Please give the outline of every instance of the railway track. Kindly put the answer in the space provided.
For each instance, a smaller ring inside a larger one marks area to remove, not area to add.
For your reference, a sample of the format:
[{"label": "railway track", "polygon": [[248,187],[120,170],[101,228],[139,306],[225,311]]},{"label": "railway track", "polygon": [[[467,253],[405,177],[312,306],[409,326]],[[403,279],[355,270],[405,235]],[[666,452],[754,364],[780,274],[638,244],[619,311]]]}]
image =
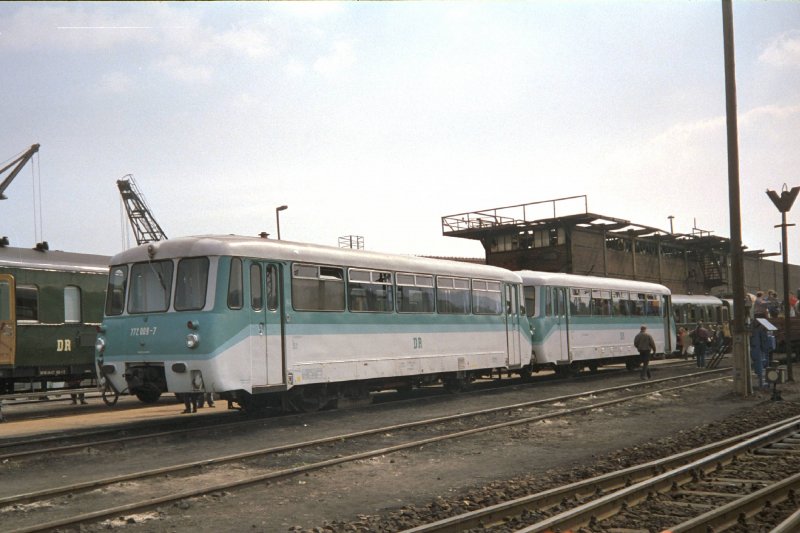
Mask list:
[{"label": "railway track", "polygon": [[[152,441],[204,433],[209,431],[226,432],[243,428],[250,429],[257,424],[265,425],[273,417],[268,413],[249,415],[243,420],[230,422],[230,413],[222,412],[198,419],[189,417],[167,422],[137,422],[109,429],[71,431],[20,439],[7,439],[0,443],[0,461],[27,459],[34,460],[39,457],[51,457],[56,454],[71,453],[100,448],[132,444],[138,441]],[[520,384],[518,380],[502,382],[500,387],[495,382],[485,382],[475,393],[479,394],[499,388],[505,388],[510,385],[528,387],[534,385]],[[599,374],[592,374],[583,379],[602,378]],[[406,400],[393,399],[394,403],[403,401],[414,402],[420,398]],[[684,376],[677,376],[664,379],[682,379]],[[688,375],[703,375],[703,371]],[[380,404],[388,403],[383,400]],[[721,372],[717,370],[710,372]]]},{"label": "railway track", "polygon": [[796,512],[800,497],[800,417],[795,417],[699,448],[633,467],[573,483],[409,529],[405,533],[437,533],[475,530],[526,533],[558,531],[604,532],[609,531],[719,532],[726,531],[744,532],[772,530],[783,533],[800,530],[800,511]]},{"label": "railway track", "polygon": [[64,485],[0,498],[0,516],[7,531],[42,531],[84,523],[152,508],[188,498],[222,493],[235,488],[274,481],[349,462],[354,462],[421,447],[451,439],[455,439],[608,407],[645,398],[657,392],[662,394],[729,378],[723,377],[708,379],[708,372],[691,375],[693,382],[678,386],[658,388],[675,378],[640,383],[522,403],[372,429],[223,456]]}]

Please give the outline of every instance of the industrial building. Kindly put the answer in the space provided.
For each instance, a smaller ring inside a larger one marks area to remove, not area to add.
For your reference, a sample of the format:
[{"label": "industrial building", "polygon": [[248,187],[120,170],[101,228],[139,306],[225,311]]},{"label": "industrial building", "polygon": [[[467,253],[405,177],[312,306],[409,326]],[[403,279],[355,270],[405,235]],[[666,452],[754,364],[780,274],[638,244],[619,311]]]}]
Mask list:
[{"label": "industrial building", "polygon": [[[589,212],[585,195],[483,210],[441,217],[443,235],[478,240],[484,247],[486,264],[517,270],[523,269],[609,277],[654,282],[666,285],[673,293],[690,294],[709,294],[720,297],[729,297],[733,292],[731,285],[731,240],[696,228],[690,234],[675,233],[613,217]],[[783,295],[783,267],[779,253],[768,253],[763,250],[749,250],[743,245],[745,292],[754,293],[758,290],[773,289]],[[789,265],[789,291],[794,294],[800,287],[800,265]],[[570,214],[558,215],[568,209]]]}]

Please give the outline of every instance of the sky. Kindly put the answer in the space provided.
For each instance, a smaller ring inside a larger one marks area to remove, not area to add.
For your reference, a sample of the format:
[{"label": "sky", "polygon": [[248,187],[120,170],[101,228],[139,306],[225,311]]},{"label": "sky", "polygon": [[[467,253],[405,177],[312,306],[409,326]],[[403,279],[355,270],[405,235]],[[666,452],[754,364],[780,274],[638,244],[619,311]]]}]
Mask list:
[{"label": "sky", "polygon": [[[587,211],[669,231],[688,233],[697,228],[730,238],[722,15],[720,1],[420,1],[412,2],[0,2],[0,68],[4,73],[0,105],[0,168],[37,142],[41,149],[10,185],[0,206],[0,233],[21,248],[46,240],[51,249],[112,255],[134,243],[115,182],[130,173],[167,236],[276,233],[276,206],[288,205],[279,218],[282,239],[337,246],[339,236],[362,236],[367,250],[420,255],[483,257],[479,242],[442,235],[442,216],[585,195]],[[733,4],[739,138],[742,241],[748,249],[779,252],[781,216],[765,192],[800,186],[800,2],[738,1]],[[789,261],[800,265],[800,226],[789,227]],[[787,216],[790,224],[800,224],[800,201]],[[583,211],[580,202],[562,215]]]}]

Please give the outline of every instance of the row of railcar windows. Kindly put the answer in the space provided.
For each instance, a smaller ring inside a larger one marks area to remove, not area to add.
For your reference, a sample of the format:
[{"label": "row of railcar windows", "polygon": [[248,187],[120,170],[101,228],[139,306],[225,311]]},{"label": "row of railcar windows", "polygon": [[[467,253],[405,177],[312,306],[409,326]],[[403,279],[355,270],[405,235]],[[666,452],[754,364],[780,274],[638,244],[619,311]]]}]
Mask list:
[{"label": "row of railcar windows", "polygon": [[[39,322],[40,318],[39,293],[39,287],[32,285],[17,285],[15,289],[15,317],[17,321]],[[63,293],[64,297],[64,323],[77,323],[81,322],[81,292],[79,287],[75,286],[66,286]]]},{"label": "row of railcar windows", "polygon": [[[584,288],[569,288],[569,315],[574,316],[649,316],[658,317],[663,316],[663,310],[659,296],[655,294],[634,292]],[[543,287],[545,294],[545,316],[566,315],[566,309],[563,303],[558,301],[554,287]],[[532,294],[526,288],[526,298],[532,298]]]},{"label": "row of railcar windows", "polygon": [[502,313],[502,283],[497,281],[413,273],[405,273],[353,268],[346,268],[307,264],[294,264],[292,268],[292,302],[294,309],[304,311],[343,311],[347,308],[354,312],[393,312],[408,313],[475,314],[498,315]]}]

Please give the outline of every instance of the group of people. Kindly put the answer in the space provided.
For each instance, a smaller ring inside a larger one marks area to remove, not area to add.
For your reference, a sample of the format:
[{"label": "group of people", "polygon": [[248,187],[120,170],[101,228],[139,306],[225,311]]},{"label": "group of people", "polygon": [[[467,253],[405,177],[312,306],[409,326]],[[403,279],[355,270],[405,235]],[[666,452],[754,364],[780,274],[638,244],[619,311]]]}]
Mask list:
[{"label": "group of people", "polygon": [[189,413],[196,413],[198,408],[203,408],[206,403],[210,407],[215,407],[213,396],[211,393],[182,393],[181,395],[183,399],[185,408],[183,412],[184,414]]},{"label": "group of people", "polygon": [[[729,337],[723,326],[706,328],[703,322],[698,322],[695,328],[690,331],[683,327],[679,327],[677,334],[677,343],[682,357],[686,359],[691,355],[695,356],[697,366],[701,368],[705,368],[705,358],[709,350],[717,350],[725,343],[726,337]],[[693,353],[690,353],[690,346]]]},{"label": "group of people", "polygon": [[[776,318],[782,315],[784,308],[784,303],[778,297],[777,292],[773,290],[763,291],[759,290],[756,293],[753,303],[753,318]],[[798,309],[798,299],[794,294],[789,294],[789,308],[790,316],[796,316]]]}]

